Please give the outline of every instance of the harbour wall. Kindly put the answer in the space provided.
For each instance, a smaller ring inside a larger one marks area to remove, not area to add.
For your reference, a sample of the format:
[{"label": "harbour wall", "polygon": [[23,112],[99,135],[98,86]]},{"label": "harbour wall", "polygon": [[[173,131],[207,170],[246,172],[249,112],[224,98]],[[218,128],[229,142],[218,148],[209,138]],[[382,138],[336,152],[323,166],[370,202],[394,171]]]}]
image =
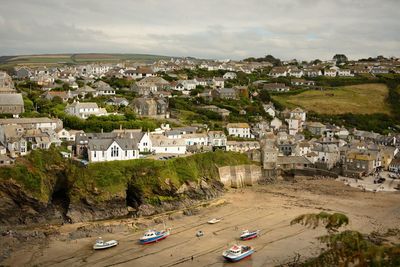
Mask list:
[{"label": "harbour wall", "polygon": [[240,165],[236,166],[227,166],[218,168],[219,174],[220,179],[224,186],[229,187],[238,188],[246,186],[250,186],[254,184],[259,182],[262,178],[262,171],[260,166],[254,165]]}]

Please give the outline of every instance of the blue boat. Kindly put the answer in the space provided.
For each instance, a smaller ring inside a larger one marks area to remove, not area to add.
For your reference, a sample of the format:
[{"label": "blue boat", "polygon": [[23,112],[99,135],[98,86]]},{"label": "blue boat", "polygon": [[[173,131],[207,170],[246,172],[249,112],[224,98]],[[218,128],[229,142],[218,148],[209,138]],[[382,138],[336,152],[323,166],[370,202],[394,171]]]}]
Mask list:
[{"label": "blue boat", "polygon": [[144,234],[140,239],[140,243],[143,244],[148,244],[160,241],[166,238],[170,235],[170,231],[168,230],[157,231],[155,230],[149,230],[144,233]]},{"label": "blue boat", "polygon": [[230,249],[223,252],[222,256],[228,261],[232,262],[236,262],[241,260],[250,256],[254,253],[254,249],[252,247],[248,246],[239,245],[235,245],[230,248]]}]

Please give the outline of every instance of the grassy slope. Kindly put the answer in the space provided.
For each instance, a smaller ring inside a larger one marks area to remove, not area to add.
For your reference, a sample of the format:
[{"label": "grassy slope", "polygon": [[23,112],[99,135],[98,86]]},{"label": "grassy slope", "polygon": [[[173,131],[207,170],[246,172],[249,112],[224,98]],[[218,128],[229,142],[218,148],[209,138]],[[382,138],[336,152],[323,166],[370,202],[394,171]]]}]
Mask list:
[{"label": "grassy slope", "polygon": [[358,85],[346,86],[335,89],[320,91],[308,91],[295,95],[291,95],[287,96],[283,95],[276,95],[272,97],[285,106],[289,107],[300,106],[308,110],[323,114],[342,114],[346,113],[363,114],[381,113],[390,114],[389,106],[386,104],[385,100],[388,94],[388,89],[386,85],[382,84],[362,84]]},{"label": "grassy slope", "polygon": [[[49,202],[52,190],[58,178],[67,177],[69,186],[71,201],[78,201],[82,196],[97,201],[107,200],[115,196],[124,196],[129,181],[142,192],[145,197],[151,198],[170,186],[165,183],[167,178],[176,189],[185,181],[189,180],[196,181],[204,177],[214,179],[218,177],[217,166],[237,165],[250,163],[247,156],[243,154],[221,151],[198,154],[188,157],[174,159],[166,161],[147,160],[147,159],[90,164],[87,168],[80,167],[73,163],[62,159],[57,149],[52,149],[48,151],[34,151],[27,157],[18,159],[14,167],[0,167],[0,180],[7,180],[12,179],[22,186],[24,191],[44,202]],[[94,191],[99,192],[94,195]]]}]

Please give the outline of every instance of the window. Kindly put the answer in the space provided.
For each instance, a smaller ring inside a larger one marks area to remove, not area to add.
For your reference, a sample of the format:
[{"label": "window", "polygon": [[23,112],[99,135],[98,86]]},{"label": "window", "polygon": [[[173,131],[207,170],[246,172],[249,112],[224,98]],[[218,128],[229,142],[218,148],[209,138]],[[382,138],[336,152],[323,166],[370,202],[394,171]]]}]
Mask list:
[{"label": "window", "polygon": [[94,157],[96,157],[96,151],[94,151]]},{"label": "window", "polygon": [[126,149],[125,153],[125,157],[129,156],[128,155],[128,151]]},{"label": "window", "polygon": [[111,157],[118,157],[119,155],[119,149],[115,144],[111,149]]}]

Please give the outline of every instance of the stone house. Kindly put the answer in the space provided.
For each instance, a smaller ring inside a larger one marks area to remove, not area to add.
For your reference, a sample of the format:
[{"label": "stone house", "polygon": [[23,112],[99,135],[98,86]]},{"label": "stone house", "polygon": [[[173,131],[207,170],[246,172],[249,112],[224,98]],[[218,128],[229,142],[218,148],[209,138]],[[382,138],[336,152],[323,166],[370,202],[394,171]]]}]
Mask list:
[{"label": "stone house", "polygon": [[0,95],[0,114],[10,114],[14,117],[18,118],[20,114],[24,112],[24,103],[23,99],[22,94],[16,93],[6,93]]},{"label": "stone house", "polygon": [[168,106],[168,102],[166,99],[162,98],[151,98],[141,97],[143,98],[138,98],[134,99],[132,103],[130,105],[134,109],[135,113],[142,117],[163,118],[167,118],[169,117]]}]

